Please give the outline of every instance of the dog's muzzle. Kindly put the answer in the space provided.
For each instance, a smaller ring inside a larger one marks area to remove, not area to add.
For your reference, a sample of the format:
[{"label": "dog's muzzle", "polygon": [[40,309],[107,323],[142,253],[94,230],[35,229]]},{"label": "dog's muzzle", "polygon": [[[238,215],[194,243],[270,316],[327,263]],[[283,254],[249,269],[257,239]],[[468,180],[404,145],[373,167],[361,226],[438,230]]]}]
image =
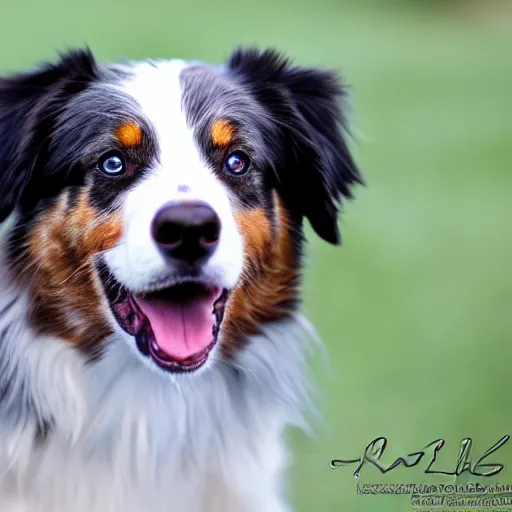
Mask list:
[{"label": "dog's muzzle", "polygon": [[150,225],[151,237],[169,270],[170,278],[150,287],[147,291],[142,290],[132,291],[121,285],[104,265],[100,273],[113,314],[122,329],[134,337],[138,349],[145,357],[149,357],[162,369],[173,372],[189,372],[197,369],[204,364],[217,341],[229,291],[221,285],[203,277],[205,266],[218,247],[221,233],[221,223],[218,215],[208,204],[198,201],[169,202],[158,210]]}]

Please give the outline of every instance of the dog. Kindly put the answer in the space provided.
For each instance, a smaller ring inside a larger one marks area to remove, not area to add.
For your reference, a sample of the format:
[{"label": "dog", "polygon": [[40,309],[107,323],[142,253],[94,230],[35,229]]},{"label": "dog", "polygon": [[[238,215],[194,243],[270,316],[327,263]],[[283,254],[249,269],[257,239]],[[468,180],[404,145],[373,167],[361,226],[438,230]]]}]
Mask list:
[{"label": "dog", "polygon": [[274,49],[237,48],[222,66],[168,59],[101,65],[88,48],[68,51],[30,71],[0,78],[0,512],[173,512],[188,511],[289,512],[284,476],[288,458],[282,432],[288,425],[299,425],[308,402],[307,368],[311,329],[299,312],[305,219],[319,237],[334,245],[340,242],[337,218],[343,201],[363,179],[349,150],[345,106],[346,90],[336,72],[298,66]]}]

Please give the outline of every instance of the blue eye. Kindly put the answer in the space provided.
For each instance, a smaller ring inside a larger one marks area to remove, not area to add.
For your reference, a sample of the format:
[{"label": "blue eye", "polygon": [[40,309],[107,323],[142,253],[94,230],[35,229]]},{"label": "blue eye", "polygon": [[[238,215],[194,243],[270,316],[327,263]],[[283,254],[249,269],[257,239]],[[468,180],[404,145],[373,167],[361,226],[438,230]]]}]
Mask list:
[{"label": "blue eye", "polygon": [[239,176],[244,174],[248,171],[250,161],[248,156],[242,152],[236,152],[229,155],[225,161],[225,167],[228,172],[234,175]]},{"label": "blue eye", "polygon": [[119,154],[115,153],[112,153],[105,155],[99,159],[98,164],[99,169],[105,174],[111,176],[115,176],[123,174],[126,170],[126,166],[123,158]]}]

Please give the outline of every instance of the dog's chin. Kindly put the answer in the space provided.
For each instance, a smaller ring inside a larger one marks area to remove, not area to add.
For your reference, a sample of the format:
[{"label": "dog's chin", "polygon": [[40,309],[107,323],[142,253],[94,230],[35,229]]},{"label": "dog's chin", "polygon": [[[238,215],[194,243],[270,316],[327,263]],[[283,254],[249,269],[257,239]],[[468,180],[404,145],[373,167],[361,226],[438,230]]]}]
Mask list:
[{"label": "dog's chin", "polygon": [[135,347],[142,357],[151,361],[161,370],[170,373],[189,373],[196,372],[206,364],[217,343],[229,293],[228,289],[198,280],[170,283],[162,282],[161,286],[153,284],[151,290],[133,292],[116,280],[106,266],[102,265],[100,269],[100,276],[107,299],[114,317],[120,328],[131,337]]}]

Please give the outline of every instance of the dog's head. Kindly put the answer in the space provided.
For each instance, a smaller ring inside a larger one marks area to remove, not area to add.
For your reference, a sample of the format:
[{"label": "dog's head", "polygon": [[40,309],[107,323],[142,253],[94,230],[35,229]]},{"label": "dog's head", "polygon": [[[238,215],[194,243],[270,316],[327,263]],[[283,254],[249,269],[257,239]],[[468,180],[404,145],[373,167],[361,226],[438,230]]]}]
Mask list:
[{"label": "dog's head", "polygon": [[274,51],[239,50],[221,67],[172,60],[100,67],[89,51],[70,52],[53,65],[45,65],[33,72],[0,79],[0,221],[12,216],[7,255],[14,279],[29,292],[31,328],[77,345],[91,355],[97,355],[114,334],[131,344],[150,367],[168,372],[190,372],[204,365],[213,351],[228,359],[265,324],[290,316],[297,304],[304,217],[308,219],[316,233],[330,243],[339,243],[337,217],[341,196],[350,197],[350,187],[361,179],[344,140],[345,118],[339,102],[345,96],[335,73],[293,66]]}]

